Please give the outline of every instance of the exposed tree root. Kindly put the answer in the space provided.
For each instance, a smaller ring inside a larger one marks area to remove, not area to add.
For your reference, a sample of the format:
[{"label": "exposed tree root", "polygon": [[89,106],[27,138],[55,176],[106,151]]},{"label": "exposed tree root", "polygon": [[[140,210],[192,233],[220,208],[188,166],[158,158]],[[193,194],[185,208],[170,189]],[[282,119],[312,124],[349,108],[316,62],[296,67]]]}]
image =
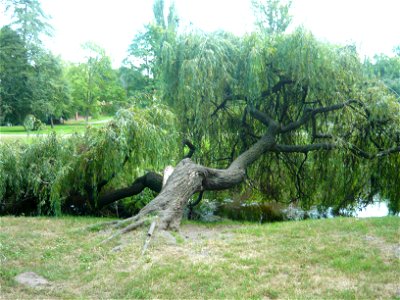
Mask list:
[{"label": "exposed tree root", "polygon": [[147,220],[145,219],[141,219],[119,230],[114,234],[109,237],[100,243],[103,244],[104,244],[112,240],[121,235],[129,232],[136,229],[144,224]]},{"label": "exposed tree root", "polygon": [[148,231],[146,240],[143,247],[142,251],[142,255],[144,255],[150,243],[151,239],[152,236],[156,226],[156,220],[153,220]]}]

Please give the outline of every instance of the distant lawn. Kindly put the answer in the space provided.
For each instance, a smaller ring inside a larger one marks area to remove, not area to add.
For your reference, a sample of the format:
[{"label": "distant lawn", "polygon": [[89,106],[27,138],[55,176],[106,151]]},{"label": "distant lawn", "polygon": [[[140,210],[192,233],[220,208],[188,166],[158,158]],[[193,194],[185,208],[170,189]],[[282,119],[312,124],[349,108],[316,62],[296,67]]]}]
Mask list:
[{"label": "distant lawn", "polygon": [[[104,125],[107,121],[113,118],[110,116],[103,116],[94,119],[90,119],[88,124],[85,120],[69,120],[65,122],[65,124],[54,125],[53,130],[50,125],[46,125],[45,129],[37,131],[33,131],[29,132],[29,136],[35,136],[39,135],[48,134],[52,132],[56,132],[58,134],[70,134],[84,132],[88,125],[95,127],[99,127]],[[24,135],[28,136],[28,133],[23,126],[10,126],[12,127],[4,126],[0,126],[0,134],[5,136],[10,135]]]},{"label": "distant lawn", "polygon": [[[133,232],[107,244],[99,243],[110,235],[110,231],[88,231],[85,227],[102,220],[94,218],[65,217],[61,218],[2,217],[0,230],[1,260],[0,284],[2,299],[58,298],[89,299],[130,298],[207,299],[214,298],[247,299],[398,299],[400,268],[399,258],[400,218],[392,217],[363,219],[341,218],[278,223],[261,225],[226,222],[215,224],[206,224],[187,222],[182,226],[180,234],[174,234],[176,241],[157,232],[145,257],[140,254],[145,237],[146,228]],[[13,280],[16,275],[30,270],[50,280],[50,285],[35,289],[19,285]],[[118,245],[123,247],[114,249]]]}]

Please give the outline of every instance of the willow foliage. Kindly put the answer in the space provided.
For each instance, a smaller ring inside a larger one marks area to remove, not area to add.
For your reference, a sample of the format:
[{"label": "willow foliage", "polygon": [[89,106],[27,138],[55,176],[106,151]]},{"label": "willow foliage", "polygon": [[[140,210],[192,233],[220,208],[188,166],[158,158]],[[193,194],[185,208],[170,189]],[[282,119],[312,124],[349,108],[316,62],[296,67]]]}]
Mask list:
[{"label": "willow foliage", "polygon": [[[347,107],[337,112],[324,114],[314,120],[316,131],[334,136],[333,142],[340,146],[338,150],[309,154],[267,154],[248,170],[250,187],[261,190],[267,199],[285,202],[299,201],[306,206],[317,204],[324,206],[334,205],[338,209],[371,200],[373,195],[379,194],[382,198],[397,202],[399,189],[394,183],[398,181],[398,154],[373,160],[365,160],[355,157],[351,149],[359,148],[372,153],[392,147],[399,140],[400,105],[394,94],[378,81],[367,76],[354,46],[338,46],[319,41],[307,30],[299,28],[290,34],[267,34],[258,32],[239,37],[224,32],[208,33],[194,31],[178,36],[173,44],[165,45],[161,67],[162,77],[162,98],[181,118],[181,131],[201,147],[196,158],[202,163],[217,167],[224,167],[257,140],[266,129],[247,114],[246,108],[250,105],[266,113],[282,124],[287,124],[301,117],[305,110],[342,103],[350,99],[358,99],[363,107]],[[280,136],[278,143],[300,145],[314,143],[313,125],[309,124],[290,134]]]},{"label": "willow foliage", "polygon": [[2,212],[17,212],[27,210],[27,204],[36,207],[37,212],[43,214],[60,214],[65,199],[81,195],[80,199],[87,199],[86,205],[92,210],[96,208],[96,201],[100,192],[99,187],[111,188],[124,186],[138,176],[143,174],[147,168],[161,170],[165,165],[173,163],[177,157],[178,141],[179,136],[176,130],[176,118],[164,105],[155,105],[142,109],[135,108],[119,111],[113,121],[101,128],[88,128],[84,134],[76,134],[69,138],[59,138],[54,133],[44,138],[37,138],[32,144],[0,143],[0,195]]}]

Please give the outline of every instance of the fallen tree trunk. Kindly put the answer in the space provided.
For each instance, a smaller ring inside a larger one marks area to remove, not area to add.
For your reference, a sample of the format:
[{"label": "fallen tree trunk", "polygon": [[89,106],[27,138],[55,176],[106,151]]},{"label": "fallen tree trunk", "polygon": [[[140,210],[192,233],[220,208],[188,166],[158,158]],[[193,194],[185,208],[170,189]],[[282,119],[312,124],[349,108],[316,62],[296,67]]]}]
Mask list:
[{"label": "fallen tree trunk", "polygon": [[275,144],[275,137],[273,132],[269,132],[250,148],[235,159],[227,169],[215,169],[202,166],[194,163],[190,158],[186,158],[179,162],[165,184],[158,196],[149,203],[135,216],[125,220],[118,222],[115,226],[122,229],[107,240],[109,240],[123,233],[133,230],[142,225],[150,218],[157,216],[158,218],[157,227],[162,230],[178,230],[183,216],[184,209],[192,195],[198,192],[209,190],[221,190],[230,188],[242,182],[245,178],[245,171],[247,167],[257,159],[265,152],[273,148]]},{"label": "fallen tree trunk", "polygon": [[136,195],[142,192],[146,187],[156,192],[160,192],[162,188],[163,176],[157,173],[153,172],[149,172],[143,176],[136,179],[130,186],[106,193],[104,195],[100,196],[97,203],[97,207],[100,209],[114,202],[124,198]]},{"label": "fallen tree trunk", "polygon": [[[254,144],[234,160],[227,169],[215,169],[196,164],[189,158],[186,158],[179,162],[161,190],[162,191],[135,216],[121,221],[116,224],[116,228],[123,228],[107,240],[111,239],[120,234],[128,232],[137,228],[155,217],[158,217],[157,227],[162,230],[178,230],[183,216],[184,209],[188,203],[193,194],[209,190],[221,190],[228,189],[244,181],[247,167],[249,166],[266,152],[274,152],[307,153],[311,151],[330,151],[339,147],[339,145],[333,142],[329,143],[314,143],[302,145],[294,145],[276,144],[276,138],[278,135],[288,133],[303,126],[318,114],[325,113],[341,109],[356,101],[350,99],[349,101],[335,105],[306,110],[301,118],[286,125],[281,124],[266,114],[257,110],[253,107],[249,107],[249,113],[256,119],[265,125],[267,129],[265,134]],[[358,156],[371,159],[400,152],[400,145],[387,150],[372,154],[362,151],[362,153],[354,152]],[[147,183],[146,178],[139,180]],[[162,178],[159,183],[162,185]],[[109,203],[107,200],[103,203]]]}]

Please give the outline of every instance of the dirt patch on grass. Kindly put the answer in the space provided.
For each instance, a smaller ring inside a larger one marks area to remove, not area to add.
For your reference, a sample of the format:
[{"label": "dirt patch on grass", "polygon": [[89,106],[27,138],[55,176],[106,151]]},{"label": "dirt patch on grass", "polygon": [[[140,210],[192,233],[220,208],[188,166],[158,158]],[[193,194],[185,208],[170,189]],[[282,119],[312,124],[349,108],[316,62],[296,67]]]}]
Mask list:
[{"label": "dirt patch on grass", "polygon": [[388,264],[395,259],[397,260],[400,259],[400,244],[390,244],[388,243],[382,238],[370,235],[366,235],[368,236],[365,236],[365,241],[371,246],[378,249],[381,253],[381,256],[384,262]]},{"label": "dirt patch on grass", "polygon": [[188,224],[181,227],[179,234],[186,240],[192,241],[207,240],[212,240],[221,239],[223,240],[232,238],[233,234],[233,230],[238,226],[218,226],[210,227]]}]

